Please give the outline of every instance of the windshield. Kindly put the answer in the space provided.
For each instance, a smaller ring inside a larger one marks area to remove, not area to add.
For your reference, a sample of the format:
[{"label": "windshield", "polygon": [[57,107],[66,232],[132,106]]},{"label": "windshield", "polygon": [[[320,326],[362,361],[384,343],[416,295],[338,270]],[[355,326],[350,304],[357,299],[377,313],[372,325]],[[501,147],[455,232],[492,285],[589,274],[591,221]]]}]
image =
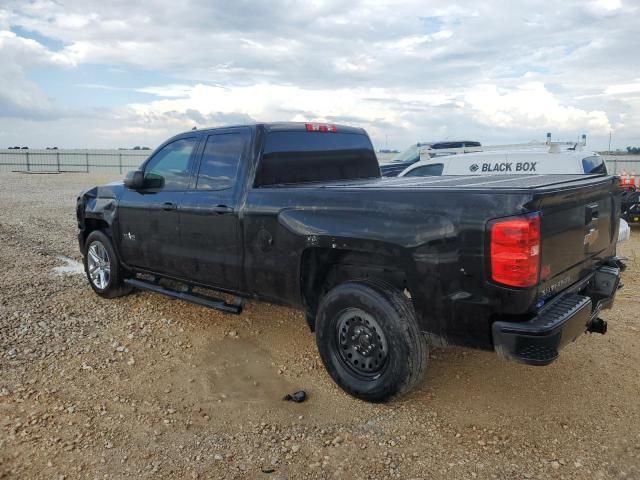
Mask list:
[{"label": "windshield", "polygon": [[427,146],[431,144],[427,143],[419,143],[412,145],[404,151],[400,153],[387,162],[386,163],[416,162],[419,160],[420,154],[419,149],[423,146]]},{"label": "windshield", "polygon": [[600,155],[593,155],[583,159],[582,162],[584,173],[589,174],[607,174],[606,164]]}]

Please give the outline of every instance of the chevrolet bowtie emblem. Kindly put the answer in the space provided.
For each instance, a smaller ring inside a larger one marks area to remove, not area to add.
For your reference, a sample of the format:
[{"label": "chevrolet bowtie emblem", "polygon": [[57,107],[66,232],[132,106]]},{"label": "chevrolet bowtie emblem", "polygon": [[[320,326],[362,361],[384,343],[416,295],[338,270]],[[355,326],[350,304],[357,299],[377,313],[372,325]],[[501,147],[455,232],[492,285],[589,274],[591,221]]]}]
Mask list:
[{"label": "chevrolet bowtie emblem", "polygon": [[594,244],[598,238],[598,229],[596,228],[591,228],[589,232],[589,233],[584,236],[584,245],[586,246],[590,246]]}]

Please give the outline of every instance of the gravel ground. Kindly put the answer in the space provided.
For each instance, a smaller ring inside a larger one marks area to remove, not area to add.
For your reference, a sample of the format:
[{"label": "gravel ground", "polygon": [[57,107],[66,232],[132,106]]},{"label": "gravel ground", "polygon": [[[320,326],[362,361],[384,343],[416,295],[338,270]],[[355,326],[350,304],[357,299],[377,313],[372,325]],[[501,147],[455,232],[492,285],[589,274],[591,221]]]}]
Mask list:
[{"label": "gravel ground", "polygon": [[[371,405],[351,398],[335,387],[321,365],[312,336],[298,311],[249,301],[242,316],[227,315],[149,293],[137,293],[115,300],[104,300],[93,294],[79,269],[74,210],[76,193],[84,187],[114,179],[107,176],[81,174],[33,175],[0,173],[0,477],[7,478],[325,478],[491,478],[504,479],[539,478],[640,478],[640,261],[640,230],[635,229],[623,253],[631,258],[615,308],[604,315],[609,322],[609,334],[586,336],[567,348],[556,363],[543,369],[507,363],[491,353],[460,349],[433,350],[426,379],[414,393],[388,405]],[[302,388],[308,391],[310,399],[301,404],[281,401],[284,394]]]}]

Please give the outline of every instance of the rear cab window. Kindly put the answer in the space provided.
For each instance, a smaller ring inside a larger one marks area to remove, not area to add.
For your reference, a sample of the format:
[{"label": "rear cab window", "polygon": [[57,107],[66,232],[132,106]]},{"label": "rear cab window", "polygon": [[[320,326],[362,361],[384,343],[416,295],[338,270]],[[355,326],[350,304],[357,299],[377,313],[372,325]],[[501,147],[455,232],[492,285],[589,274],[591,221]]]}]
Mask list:
[{"label": "rear cab window", "polygon": [[338,126],[338,132],[310,132],[302,130],[271,131],[267,132],[262,155],[260,159],[254,185],[255,187],[315,182],[324,182],[344,180],[351,180],[381,177],[376,155],[370,140],[366,134],[347,132],[341,133]]}]

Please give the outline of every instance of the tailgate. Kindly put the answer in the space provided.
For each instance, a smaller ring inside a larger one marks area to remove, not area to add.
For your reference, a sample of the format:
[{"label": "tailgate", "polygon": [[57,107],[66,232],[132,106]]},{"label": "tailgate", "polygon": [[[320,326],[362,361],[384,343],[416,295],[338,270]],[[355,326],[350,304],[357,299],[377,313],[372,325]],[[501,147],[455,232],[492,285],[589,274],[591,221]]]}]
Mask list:
[{"label": "tailgate", "polygon": [[544,297],[551,296],[579,280],[593,271],[594,267],[602,262],[605,258],[615,255],[615,246],[619,217],[619,193],[616,180],[610,177],[588,182],[543,196],[540,203],[541,219],[541,254],[539,294]]}]

